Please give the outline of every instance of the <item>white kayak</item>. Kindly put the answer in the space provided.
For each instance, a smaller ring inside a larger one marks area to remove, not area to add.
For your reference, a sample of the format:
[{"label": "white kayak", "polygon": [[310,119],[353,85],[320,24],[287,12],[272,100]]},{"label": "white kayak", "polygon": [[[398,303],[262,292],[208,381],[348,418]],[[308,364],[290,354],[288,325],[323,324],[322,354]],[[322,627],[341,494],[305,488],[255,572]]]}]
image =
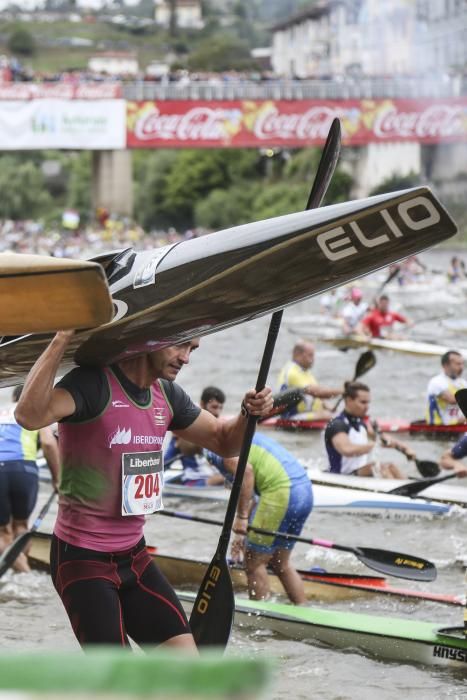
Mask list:
[{"label": "white kayak", "polygon": [[[316,489],[319,486],[334,488],[338,490],[344,489],[357,490],[374,495],[375,493],[386,494],[392,490],[410,482],[406,480],[375,478],[377,477],[363,477],[326,472],[316,468],[308,468],[307,471]],[[441,483],[432,485],[420,492],[420,498],[447,505],[457,505],[467,509],[467,487],[461,484],[467,484],[466,479],[458,479],[459,485]]]},{"label": "white kayak", "polygon": [[[406,339],[394,340],[379,338],[370,338],[360,335],[341,335],[332,334],[328,335],[320,335],[319,339],[336,347],[341,348],[352,348],[367,347],[371,349],[386,350],[422,356],[431,356],[440,357],[450,349],[449,347],[426,342],[422,342]],[[467,349],[457,349],[467,360]]]},{"label": "white kayak", "polygon": [[[314,509],[349,513],[384,514],[390,513],[404,516],[423,515],[443,515],[452,511],[454,507],[446,503],[437,503],[421,498],[412,498],[384,493],[374,493],[345,487],[339,488],[331,485],[313,484],[313,491]],[[190,486],[183,484],[180,478],[181,474],[180,470],[169,470],[164,473],[164,496],[171,497],[193,498],[220,501],[226,501],[229,496],[229,490],[222,486]]]}]

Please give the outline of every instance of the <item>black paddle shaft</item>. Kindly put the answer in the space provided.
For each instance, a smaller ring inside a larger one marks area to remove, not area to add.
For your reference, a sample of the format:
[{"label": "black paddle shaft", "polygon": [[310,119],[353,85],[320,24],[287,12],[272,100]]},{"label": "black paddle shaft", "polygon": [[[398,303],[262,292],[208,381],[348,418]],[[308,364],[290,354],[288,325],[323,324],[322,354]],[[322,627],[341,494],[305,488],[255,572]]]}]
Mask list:
[{"label": "black paddle shaft", "polygon": [[[280,537],[309,545],[328,548],[353,554],[366,566],[382,573],[405,579],[423,581],[433,581],[436,577],[436,568],[432,562],[413,555],[378,548],[352,547],[338,544],[325,540],[294,535],[285,532],[273,531],[248,525],[248,530],[267,536]],[[217,526],[222,525],[220,521],[179,512],[163,510],[159,513],[165,516],[178,518]]]},{"label": "black paddle shaft", "polygon": [[[249,415],[237,465],[235,476],[217,549],[201,584],[190,618],[190,623],[195,642],[199,645],[208,645],[227,646],[234,617],[235,605],[233,587],[227,562],[227,551],[249,453],[257,422],[257,417]],[[333,175],[340,152],[341,137],[340,121],[334,118],[321,157],[313,185],[305,209],[319,207]],[[275,345],[281,324],[283,313],[281,309],[273,314],[271,320],[256,385],[256,391],[261,391],[265,386]]]}]

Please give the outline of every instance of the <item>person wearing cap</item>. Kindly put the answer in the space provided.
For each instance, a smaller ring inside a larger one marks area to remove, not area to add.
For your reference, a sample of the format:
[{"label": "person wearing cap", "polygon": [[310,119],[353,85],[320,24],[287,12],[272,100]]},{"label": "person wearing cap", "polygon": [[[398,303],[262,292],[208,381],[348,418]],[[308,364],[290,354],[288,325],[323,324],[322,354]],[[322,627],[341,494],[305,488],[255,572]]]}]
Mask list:
[{"label": "person wearing cap", "polygon": [[368,310],[368,304],[363,301],[363,295],[361,289],[357,287],[353,287],[350,291],[349,299],[343,308],[340,315],[342,320],[343,331],[346,335],[359,334],[363,334],[363,329],[361,325],[361,322]]}]

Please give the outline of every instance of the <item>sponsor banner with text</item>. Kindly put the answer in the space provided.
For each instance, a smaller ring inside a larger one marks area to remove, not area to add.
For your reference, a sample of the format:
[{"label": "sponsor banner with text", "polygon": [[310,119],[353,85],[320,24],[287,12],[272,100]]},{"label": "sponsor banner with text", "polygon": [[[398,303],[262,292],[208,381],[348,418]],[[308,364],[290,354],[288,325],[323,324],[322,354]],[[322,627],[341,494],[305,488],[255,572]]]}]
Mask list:
[{"label": "sponsor banner with text", "polygon": [[126,148],[125,117],[126,104],[124,100],[102,100],[96,101],[44,99],[26,102],[10,101],[0,101],[0,150],[42,149],[46,148],[99,150],[122,149]]},{"label": "sponsor banner with text", "polygon": [[0,82],[0,100],[19,100],[42,99],[87,99],[91,100],[108,99],[116,99],[122,97],[122,85],[118,83],[105,82],[99,83],[80,83],[76,84],[64,82],[48,83],[6,82]]},{"label": "sponsor banner with text", "polygon": [[346,145],[363,145],[371,143],[410,142],[428,143],[467,141],[467,98],[450,98],[436,101],[402,99],[323,101],[319,100],[287,101],[151,101],[127,103],[127,143],[129,148],[175,147],[245,147],[277,146],[298,147],[322,144],[326,137],[333,118],[339,116],[343,130],[343,138]]}]

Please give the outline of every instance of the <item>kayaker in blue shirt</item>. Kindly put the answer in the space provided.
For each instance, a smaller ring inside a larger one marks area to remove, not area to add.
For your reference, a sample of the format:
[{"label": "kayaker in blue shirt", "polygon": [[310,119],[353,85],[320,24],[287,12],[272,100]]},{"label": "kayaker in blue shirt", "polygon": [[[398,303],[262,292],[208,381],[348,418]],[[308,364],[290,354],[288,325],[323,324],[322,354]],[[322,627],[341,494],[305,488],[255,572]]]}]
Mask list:
[{"label": "kayaker in blue shirt", "polygon": [[[39,447],[41,447],[51,472],[54,488],[58,488],[59,472],[59,461],[57,441],[51,428],[47,427],[32,431],[22,428],[16,421],[13,414],[15,405],[21,395],[22,385],[14,388],[12,396],[13,402],[10,406],[0,412],[0,552],[7,548],[13,540],[28,529],[28,519],[36,505],[39,481],[39,473],[36,461]],[[26,557],[23,552],[17,559],[13,567],[17,572],[26,572],[30,570]]]},{"label": "kayaker in blue shirt", "polygon": [[[224,480],[210,467],[202,453],[202,448],[174,435],[164,453],[164,462],[167,467],[179,458],[183,468],[179,481],[186,486],[210,486],[222,484]],[[209,386],[203,389],[200,400],[200,407],[206,410],[218,419],[221,415],[226,398],[222,390],[214,386]]]},{"label": "kayaker in blue shirt", "polygon": [[[344,396],[345,409],[329,423],[325,430],[325,445],[329,462],[329,471],[333,473],[360,476],[379,476],[385,478],[404,479],[404,475],[394,463],[379,463],[371,454],[375,446],[375,436],[373,430],[366,422],[370,401],[370,391],[368,386],[361,382],[345,382]],[[413,451],[406,445],[384,434],[380,443],[385,447],[395,447],[405,453],[407,457],[415,457]]]},{"label": "kayaker in blue shirt", "polygon": [[452,469],[456,471],[459,477],[463,477],[467,476],[467,466],[464,465],[461,460],[467,456],[467,435],[465,435],[459,439],[453,447],[443,453],[440,460],[440,466],[444,469]]}]

